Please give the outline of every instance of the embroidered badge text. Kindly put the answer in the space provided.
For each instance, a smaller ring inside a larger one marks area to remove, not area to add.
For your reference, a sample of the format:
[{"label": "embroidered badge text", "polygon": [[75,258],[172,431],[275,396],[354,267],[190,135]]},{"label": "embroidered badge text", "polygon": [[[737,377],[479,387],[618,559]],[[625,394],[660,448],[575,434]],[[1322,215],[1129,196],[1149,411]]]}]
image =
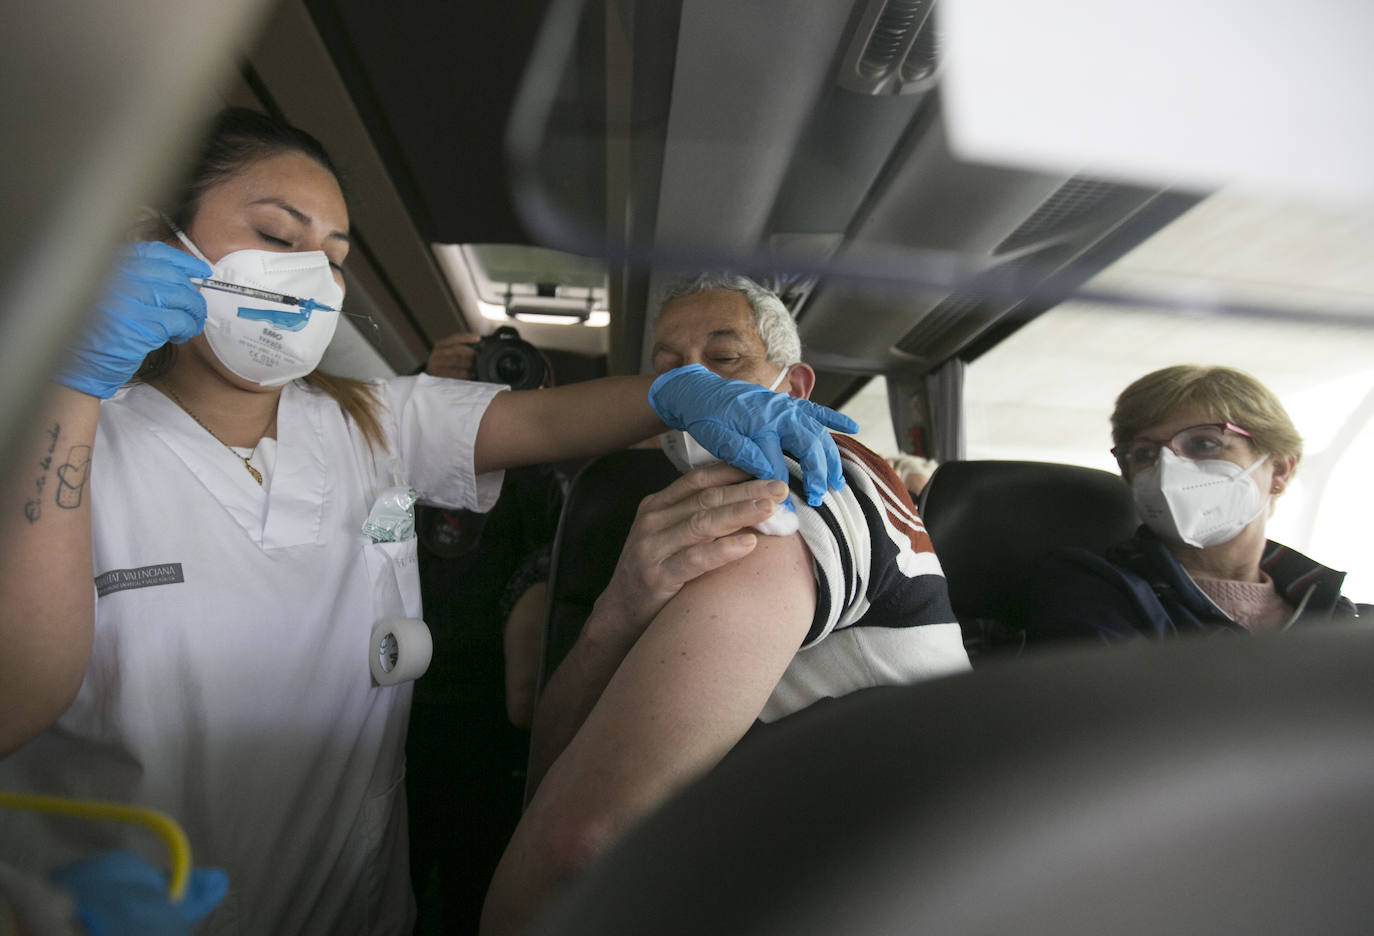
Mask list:
[{"label": "embroidered badge text", "polygon": [[131,569],[112,570],[95,577],[95,583],[98,596],[102,597],[108,594],[125,590],[180,583],[184,581],[182,563],[166,563]]}]

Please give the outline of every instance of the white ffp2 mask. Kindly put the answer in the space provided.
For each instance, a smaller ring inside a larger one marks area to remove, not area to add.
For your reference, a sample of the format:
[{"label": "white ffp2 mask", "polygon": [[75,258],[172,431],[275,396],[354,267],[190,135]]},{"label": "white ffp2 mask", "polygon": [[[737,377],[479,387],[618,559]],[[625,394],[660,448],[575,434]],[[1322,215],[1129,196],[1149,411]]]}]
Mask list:
[{"label": "white ffp2 mask", "polygon": [[[722,461],[698,442],[687,431],[675,429],[659,434],[660,446],[667,457],[680,472],[684,474],[696,468]],[[766,389],[770,392],[774,392],[790,371],[791,366],[784,368]]]},{"label": "white ffp2 mask", "polygon": [[716,456],[699,443],[688,433],[682,430],[670,430],[659,435],[660,446],[665,455],[683,475],[695,468],[721,461]]},{"label": "white ffp2 mask", "polygon": [[[673,429],[659,435],[660,446],[665,455],[683,475],[696,468],[722,461],[698,442],[686,431]],[[775,507],[774,514],[753,528],[766,535],[790,535],[800,527],[790,493],[787,499]],[[775,391],[790,371],[790,366],[784,368],[767,388],[770,392]]]},{"label": "white ffp2 mask", "polygon": [[[334,279],[328,258],[322,251],[286,252],[246,249],[230,252],[212,265],[212,281],[298,298],[301,304],[290,304],[205,286],[199,287],[207,306],[205,334],[212,350],[229,372],[265,387],[276,387],[308,374],[317,367],[334,334],[344,293]],[[194,255],[210,262],[182,231],[175,232]]]},{"label": "white ffp2 mask", "polygon": [[1250,475],[1266,459],[1262,456],[1247,468],[1223,459],[1190,459],[1179,456],[1167,448],[1162,448],[1156,464],[1136,474],[1132,480],[1133,495],[1141,518],[1151,530],[1166,541],[1202,548],[1222,544],[1233,539],[1266,508],[1266,499]]}]

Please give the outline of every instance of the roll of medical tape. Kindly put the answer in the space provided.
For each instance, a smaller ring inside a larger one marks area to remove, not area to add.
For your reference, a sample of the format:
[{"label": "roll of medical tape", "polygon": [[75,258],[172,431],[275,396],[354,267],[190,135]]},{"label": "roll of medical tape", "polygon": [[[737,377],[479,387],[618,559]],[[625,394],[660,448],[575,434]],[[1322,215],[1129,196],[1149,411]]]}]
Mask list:
[{"label": "roll of medical tape", "polygon": [[371,634],[369,661],[371,673],[376,685],[389,686],[419,678],[427,670],[432,654],[432,637],[424,621],[418,619],[398,618],[383,618],[375,624]]}]

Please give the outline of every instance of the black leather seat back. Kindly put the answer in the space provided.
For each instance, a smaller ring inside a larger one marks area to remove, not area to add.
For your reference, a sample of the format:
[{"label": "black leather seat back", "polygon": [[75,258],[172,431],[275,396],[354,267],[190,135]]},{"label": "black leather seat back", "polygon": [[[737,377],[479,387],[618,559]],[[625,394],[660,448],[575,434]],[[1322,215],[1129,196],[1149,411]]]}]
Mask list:
[{"label": "black leather seat back", "polygon": [[1035,566],[1046,553],[1055,547],[1076,546],[1100,552],[1130,537],[1140,522],[1128,487],[1118,475],[1102,470],[1056,463],[988,460],[948,462],[937,468],[921,495],[920,511],[947,578],[952,604],[971,649],[989,634],[986,622],[994,622],[1003,637],[1021,633]]},{"label": "black leather seat back", "polygon": [[679,477],[679,473],[658,450],[626,450],[597,458],[585,466],[574,478],[563,507],[551,559],[548,602],[539,683],[541,689],[575,641],[596,600],[610,580],[642,498],[661,490]]},{"label": "black leather seat back", "polygon": [[1374,770],[1374,681],[1368,678],[1374,633],[1323,627],[1272,639],[1167,642],[1145,653],[1082,647],[916,685],[865,690],[802,710],[741,744],[714,769],[647,817],[565,889],[530,936],[587,936],[647,932],[660,936],[877,936],[881,934],[1016,934],[1020,936],[1155,936],[1159,934],[1363,934],[1374,919],[1374,798],[1368,794]]}]

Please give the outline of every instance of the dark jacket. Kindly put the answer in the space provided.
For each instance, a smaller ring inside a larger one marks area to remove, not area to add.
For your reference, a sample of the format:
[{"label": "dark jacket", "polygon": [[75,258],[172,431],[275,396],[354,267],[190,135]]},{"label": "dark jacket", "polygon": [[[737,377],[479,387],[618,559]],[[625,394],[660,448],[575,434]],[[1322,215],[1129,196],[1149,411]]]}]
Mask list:
[{"label": "dark jacket", "polygon": [[[1104,557],[1083,549],[1060,549],[1050,554],[1037,575],[1038,593],[1029,633],[1035,640],[1050,641],[1097,638],[1106,643],[1220,632],[1244,632],[1194,582],[1161,541],[1143,524],[1133,538],[1109,550]],[[1302,611],[1296,626],[1358,618],[1356,606],[1339,593],[1346,573],[1332,570],[1283,545],[1268,540],[1260,564],[1287,603]]]}]

